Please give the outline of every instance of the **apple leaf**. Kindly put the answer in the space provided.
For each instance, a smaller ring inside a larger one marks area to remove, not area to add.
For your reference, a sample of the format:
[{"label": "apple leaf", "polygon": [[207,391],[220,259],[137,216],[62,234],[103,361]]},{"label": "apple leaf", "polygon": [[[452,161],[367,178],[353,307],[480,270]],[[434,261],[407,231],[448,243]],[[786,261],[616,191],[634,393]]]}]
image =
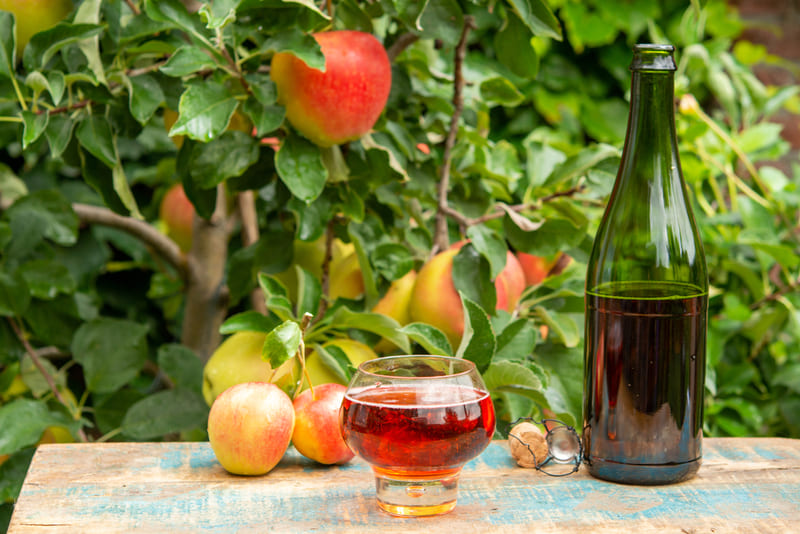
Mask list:
[{"label": "apple leaf", "polygon": [[196,47],[187,45],[179,48],[170,57],[166,63],[160,67],[160,71],[168,76],[175,77],[181,77],[189,75],[202,70],[212,70],[217,67],[213,60],[205,53]]},{"label": "apple leaf", "polygon": [[505,25],[494,36],[494,47],[498,60],[516,75],[528,79],[533,79],[537,76],[539,68],[539,58],[531,42],[531,32],[513,11],[508,11]]},{"label": "apple leaf", "polygon": [[386,243],[376,246],[371,255],[372,262],[378,272],[388,280],[397,280],[409,272],[414,267],[414,260],[407,248],[398,244],[392,243]]},{"label": "apple leaf", "polygon": [[238,104],[237,100],[234,95],[230,93],[226,87],[219,83],[211,81],[207,81],[201,84],[197,83],[191,84],[181,96],[179,106],[179,117],[169,132],[169,136],[184,135],[201,142],[207,142],[219,136],[225,131]]},{"label": "apple leaf", "polygon": [[6,11],[0,11],[0,42],[0,74],[4,75],[13,80],[15,76],[16,48],[15,16],[11,13]]},{"label": "apple leaf", "polygon": [[343,306],[336,309],[330,324],[329,328],[348,329],[353,328],[370,332],[377,334],[389,340],[406,352],[410,352],[410,345],[409,340],[398,322],[392,318],[382,314],[367,312],[354,312]]},{"label": "apple leaf", "polygon": [[[10,220],[12,229],[16,235],[17,229],[22,230],[21,226],[35,226],[42,230],[43,236],[62,246],[73,246],[77,241],[79,221],[68,200],[58,190],[39,190],[21,198],[6,211],[5,218]],[[8,254],[10,250],[6,249],[3,254]]]},{"label": "apple leaf", "polygon": [[411,323],[400,329],[400,332],[406,334],[410,339],[423,347],[429,354],[434,355],[453,356],[451,345],[445,334],[437,328],[424,323]]},{"label": "apple leaf", "polygon": [[302,338],[302,332],[298,323],[293,320],[288,320],[273,329],[266,337],[262,351],[262,359],[269,361],[273,369],[275,369],[298,352]]},{"label": "apple leaf", "polygon": [[22,398],[18,398],[0,407],[0,427],[3,431],[0,435],[0,455],[13,453],[23,448],[36,444],[47,427],[55,425],[60,425],[74,427],[76,422],[69,419],[66,415],[59,412],[51,412],[44,401]]},{"label": "apple leaf", "polygon": [[49,113],[42,113],[40,114],[29,111],[23,111],[22,116],[24,127],[22,139],[22,148],[25,149],[29,148],[44,132],[47,126],[49,117]]},{"label": "apple leaf", "polygon": [[132,405],[125,415],[122,421],[121,429],[125,436],[135,440],[148,440],[165,435],[204,427],[207,421],[209,408],[200,393],[187,389],[178,388],[170,390],[162,391],[146,397]]},{"label": "apple leaf", "polygon": [[48,63],[52,57],[65,47],[99,35],[105,30],[105,26],[96,24],[74,24],[62,22],[52,28],[38,33],[32,36],[24,51],[23,61],[26,71],[32,71],[37,70]]},{"label": "apple leaf", "polygon": [[565,346],[570,348],[577,347],[581,341],[583,332],[571,315],[556,312],[548,309],[542,306],[537,306],[531,311],[545,324],[550,328],[551,335],[555,335]]},{"label": "apple leaf", "polygon": [[267,309],[274,314],[281,319],[279,320],[286,321],[295,318],[290,301],[287,295],[287,291],[281,282],[272,276],[261,273],[258,276],[259,285],[264,293]]},{"label": "apple leaf", "polygon": [[251,331],[268,333],[281,323],[272,314],[266,315],[256,311],[251,310],[232,315],[220,326],[220,333],[226,335],[241,331]]},{"label": "apple leaf", "polygon": [[195,184],[202,189],[210,189],[230,178],[241,176],[245,171],[258,161],[259,153],[258,143],[250,136],[242,131],[226,131],[218,138],[197,146],[193,152],[190,167],[190,173]]},{"label": "apple leaf", "polygon": [[67,267],[62,263],[49,259],[36,259],[23,263],[18,270],[27,284],[32,296],[42,299],[51,300],[61,293],[71,294],[76,290],[76,283]]},{"label": "apple leaf", "polygon": [[236,20],[236,11],[242,0],[215,0],[214,2],[205,4],[200,8],[199,12],[206,22],[209,29],[217,29],[225,27],[230,23]]},{"label": "apple leaf", "polygon": [[542,0],[508,0],[513,9],[520,18],[535,35],[541,35],[555,39],[559,41],[563,39],[562,34],[561,25],[546,2]]},{"label": "apple leaf", "polygon": [[[139,373],[147,358],[147,333],[148,329],[146,325],[127,320],[111,318],[98,318],[82,324],[75,333],[70,347],[75,359],[83,368],[87,389],[94,393],[112,393],[131,381]],[[109,358],[109,354],[113,354],[115,358]]]},{"label": "apple leaf", "polygon": [[111,130],[109,121],[102,116],[98,115],[88,115],[80,122],[76,131],[76,135],[82,146],[111,169],[117,164],[118,158],[117,150],[114,141],[114,136]]},{"label": "apple leaf", "polygon": [[0,316],[11,317],[24,314],[30,304],[31,298],[31,294],[24,279],[20,273],[10,274],[4,271],[0,271]]},{"label": "apple leaf", "polygon": [[179,28],[201,45],[216,54],[219,53],[214,45],[211,41],[206,30],[201,23],[199,17],[192,16],[180,0],[145,0],[144,7],[147,14],[151,19],[159,22],[170,23],[172,27]]},{"label": "apple leaf", "polygon": [[323,365],[341,380],[345,384],[349,382],[355,370],[346,353],[339,347],[332,345],[325,347],[319,344],[314,344],[314,351],[319,357]]},{"label": "apple leaf", "polygon": [[61,114],[50,117],[45,133],[47,139],[50,146],[50,151],[52,159],[59,159],[67,147],[72,138],[73,130],[75,126],[75,121],[70,117],[64,116],[67,114]]},{"label": "apple leaf", "polygon": [[297,276],[298,285],[297,290],[297,317],[303,317],[305,313],[316,314],[322,295],[322,290],[320,281],[314,275],[303,268],[299,265],[295,265]]},{"label": "apple leaf", "polygon": [[486,310],[496,310],[496,289],[490,275],[490,265],[487,259],[470,243],[462,247],[454,257],[453,261],[452,276],[453,282],[457,290],[466,294],[469,298],[478,303]]},{"label": "apple leaf", "polygon": [[495,355],[492,361],[511,360],[518,360],[523,359],[528,355],[532,353],[536,344],[538,336],[536,331],[527,319],[517,319],[508,324],[497,337],[497,346]]},{"label": "apple leaf", "polygon": [[261,47],[262,52],[274,51],[275,52],[290,52],[304,62],[310,68],[324,71],[325,67],[325,58],[317,41],[310,35],[306,34],[295,28],[293,28],[274,35],[266,40]]},{"label": "apple leaf", "polygon": [[464,334],[456,353],[456,357],[463,358],[474,362],[481,373],[485,371],[492,361],[496,348],[496,338],[487,314],[480,306],[459,291],[464,311]]},{"label": "apple leaf", "polygon": [[326,168],[323,163],[319,148],[308,140],[297,135],[289,135],[284,140],[282,145],[275,158],[276,169],[280,178],[294,196],[308,204],[315,200],[323,191],[328,175]]},{"label": "apple leaf", "polygon": [[539,374],[526,365],[518,362],[505,361],[492,362],[486,371],[481,374],[487,389],[494,395],[505,393],[511,393],[525,397],[532,400],[542,408],[551,408],[544,392],[545,387]]},{"label": "apple leaf", "polygon": [[480,254],[488,260],[490,267],[490,277],[493,281],[505,267],[507,258],[507,246],[503,237],[495,231],[484,225],[472,225],[467,230],[467,236],[470,240],[470,242]]},{"label": "apple leaf", "polygon": [[201,393],[203,380],[203,364],[200,358],[189,348],[184,345],[176,343],[169,343],[159,347],[157,355],[157,362],[159,367],[173,382],[177,387]]},{"label": "apple leaf", "polygon": [[153,76],[147,75],[140,75],[133,77],[125,77],[126,84],[128,82],[129,96],[129,104],[131,113],[140,124],[145,124],[152,116],[158,108],[165,100],[165,96],[160,84],[156,80]]}]

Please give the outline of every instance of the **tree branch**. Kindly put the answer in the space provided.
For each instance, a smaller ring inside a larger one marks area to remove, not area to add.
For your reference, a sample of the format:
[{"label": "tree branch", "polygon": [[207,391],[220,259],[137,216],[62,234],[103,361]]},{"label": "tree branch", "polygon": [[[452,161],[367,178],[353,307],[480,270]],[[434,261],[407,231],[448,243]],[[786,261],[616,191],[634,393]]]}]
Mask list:
[{"label": "tree branch", "polygon": [[466,15],[460,39],[455,50],[454,71],[454,90],[453,99],[454,111],[450,121],[450,127],[445,142],[442,167],[440,173],[440,179],[438,187],[438,210],[436,216],[436,227],[434,237],[434,252],[446,249],[449,245],[447,215],[452,213],[448,205],[447,196],[449,188],[451,161],[451,155],[457,136],[460,117],[463,110],[463,98],[462,94],[464,83],[462,68],[466,53],[467,39],[470,30],[475,28],[474,18]]},{"label": "tree branch", "polygon": [[401,35],[387,50],[387,54],[389,58],[390,62],[392,62],[408,47],[420,38],[415,34],[409,32]]},{"label": "tree branch", "polygon": [[[242,227],[242,244],[246,247],[254,244],[258,241],[260,236],[256,211],[255,206],[255,197],[252,189],[238,193],[237,198],[237,205]],[[264,296],[260,288],[256,287],[251,293],[250,297],[252,309],[265,315],[267,314],[267,310]]]},{"label": "tree branch", "polygon": [[85,204],[76,203],[71,206],[81,222],[85,224],[99,224],[122,230],[138,238],[151,248],[177,270],[183,280],[187,280],[189,276],[190,266],[188,259],[181,251],[177,244],[171,239],[146,222],[135,218],[120,215],[107,208]]}]

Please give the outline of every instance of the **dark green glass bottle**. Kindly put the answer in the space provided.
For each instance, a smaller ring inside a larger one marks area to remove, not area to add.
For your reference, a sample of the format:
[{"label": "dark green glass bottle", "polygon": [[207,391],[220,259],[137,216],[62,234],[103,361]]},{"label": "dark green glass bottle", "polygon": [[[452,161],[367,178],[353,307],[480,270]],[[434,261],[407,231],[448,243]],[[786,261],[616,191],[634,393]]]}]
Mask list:
[{"label": "dark green glass bottle", "polygon": [[596,235],[587,270],[585,301],[584,419],[584,458],[591,474],[602,479],[635,484],[665,484],[687,479],[696,473],[701,463],[708,290],[708,276],[703,250],[680,167],[674,121],[674,69],[673,46],[644,44],[634,46],[630,111],[622,159],[611,196]]}]

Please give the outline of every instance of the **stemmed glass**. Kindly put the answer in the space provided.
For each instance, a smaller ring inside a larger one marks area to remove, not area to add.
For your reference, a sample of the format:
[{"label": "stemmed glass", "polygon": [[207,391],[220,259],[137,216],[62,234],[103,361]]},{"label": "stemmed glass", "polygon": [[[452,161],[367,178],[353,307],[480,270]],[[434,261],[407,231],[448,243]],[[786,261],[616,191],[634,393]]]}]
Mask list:
[{"label": "stemmed glass", "polygon": [[375,476],[377,501],[380,508],[395,516],[426,516],[450,512],[456,505],[458,481],[463,465],[479,455],[489,445],[495,429],[495,413],[489,393],[473,363],[465,359],[435,356],[406,356],[382,357],[362,363],[350,381],[342,406],[340,418],[343,437],[353,451],[371,465]]}]

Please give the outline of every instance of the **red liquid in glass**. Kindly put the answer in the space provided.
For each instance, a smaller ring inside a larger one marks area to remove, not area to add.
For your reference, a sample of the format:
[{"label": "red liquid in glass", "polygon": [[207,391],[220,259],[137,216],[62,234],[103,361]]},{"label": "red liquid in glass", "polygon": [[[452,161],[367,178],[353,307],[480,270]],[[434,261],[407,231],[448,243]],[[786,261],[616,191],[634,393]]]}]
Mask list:
[{"label": "red liquid in glass", "polygon": [[341,411],[343,437],[351,449],[378,470],[390,475],[438,477],[459,469],[463,464],[479,455],[490,443],[495,427],[495,415],[491,399],[487,392],[465,387],[444,385],[436,388],[415,389],[411,386],[386,386],[350,391],[345,397]]}]

